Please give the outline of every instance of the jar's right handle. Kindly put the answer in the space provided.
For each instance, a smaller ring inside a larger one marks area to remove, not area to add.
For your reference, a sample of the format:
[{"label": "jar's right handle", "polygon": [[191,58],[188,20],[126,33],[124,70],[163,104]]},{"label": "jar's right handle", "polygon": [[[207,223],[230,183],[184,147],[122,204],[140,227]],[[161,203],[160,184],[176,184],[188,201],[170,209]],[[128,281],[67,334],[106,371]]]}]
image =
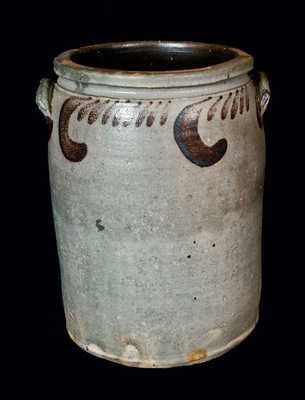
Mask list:
[{"label": "jar's right handle", "polygon": [[262,117],[266,110],[269,102],[270,101],[271,93],[268,79],[265,73],[260,71],[257,71],[257,75],[256,79],[257,89],[258,102],[259,110],[261,117]]}]

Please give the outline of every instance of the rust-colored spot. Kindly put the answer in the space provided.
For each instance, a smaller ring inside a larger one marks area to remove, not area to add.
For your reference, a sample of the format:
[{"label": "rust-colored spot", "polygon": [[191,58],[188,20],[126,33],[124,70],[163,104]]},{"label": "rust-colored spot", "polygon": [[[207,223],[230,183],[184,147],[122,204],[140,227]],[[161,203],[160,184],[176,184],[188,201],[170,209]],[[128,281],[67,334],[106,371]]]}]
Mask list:
[{"label": "rust-colored spot", "polygon": [[160,125],[162,126],[166,123],[168,116],[168,114],[167,113],[163,113],[161,116],[160,121]]},{"label": "rust-colored spot", "polygon": [[187,354],[187,362],[191,362],[190,363],[206,359],[208,355],[207,350],[203,348],[199,349],[198,349],[192,352]]},{"label": "rust-colored spot", "polygon": [[77,143],[70,139],[68,129],[69,131],[69,124],[71,116],[76,109],[85,101],[92,99],[89,97],[80,97],[72,96],[65,100],[63,104],[60,112],[59,121],[59,140],[61,149],[66,159],[73,162],[78,162],[82,160],[86,156],[87,152],[87,145],[84,143]]},{"label": "rust-colored spot", "polygon": [[212,98],[209,97],[201,101],[187,106],[180,112],[175,121],[174,128],[174,137],[179,148],[186,158],[198,166],[203,167],[208,167],[218,162],[224,155],[227,149],[227,139],[221,139],[210,147],[203,142],[198,132],[198,124],[199,118],[204,102],[208,101]]}]

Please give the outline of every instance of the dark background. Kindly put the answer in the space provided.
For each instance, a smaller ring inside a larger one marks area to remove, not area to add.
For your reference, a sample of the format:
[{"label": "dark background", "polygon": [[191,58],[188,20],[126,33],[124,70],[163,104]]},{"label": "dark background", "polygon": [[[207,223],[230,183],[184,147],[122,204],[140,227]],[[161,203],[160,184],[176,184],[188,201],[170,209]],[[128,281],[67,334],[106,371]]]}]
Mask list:
[{"label": "dark background", "polygon": [[[300,139],[293,138],[293,132],[298,132],[293,125],[295,107],[291,92],[296,72],[291,70],[291,64],[297,65],[296,23],[297,13],[295,9],[277,4],[276,7],[247,2],[240,6],[236,3],[217,4],[189,1],[158,5],[153,2],[131,3],[125,4],[100,2],[99,6],[89,2],[75,3],[68,8],[42,3],[29,11],[28,4],[18,8],[18,59],[24,59],[22,89],[24,117],[15,119],[23,125],[16,144],[17,151],[21,150],[21,176],[18,180],[18,201],[23,200],[14,219],[14,237],[21,239],[21,245],[12,254],[12,260],[17,256],[18,280],[22,288],[17,322],[22,328],[22,340],[18,342],[18,353],[25,350],[28,356],[13,359],[15,373],[25,378],[26,385],[33,391],[43,382],[44,392],[57,388],[94,390],[101,394],[110,383],[114,394],[121,388],[128,394],[148,394],[162,383],[167,383],[172,392],[185,388],[187,395],[205,395],[211,387],[215,393],[244,390],[246,395],[267,386],[273,391],[280,391],[289,386],[290,394],[294,389],[298,374],[303,370],[294,363],[298,345],[296,335],[300,328],[297,321],[294,295],[302,264],[296,259],[295,250],[300,239],[294,228],[301,218],[295,200],[302,181],[296,173],[302,171],[302,157],[296,156],[301,145]],[[54,77],[51,60],[59,53],[68,49],[99,42],[146,39],[151,40],[190,40],[224,44],[242,49],[254,56],[256,68],[266,72],[270,82],[272,98],[264,118],[266,131],[267,159],[264,206],[263,243],[263,287],[260,320],[256,329],[242,344],[222,357],[201,365],[165,370],[145,370],[129,368],[96,358],[79,349],[67,336],[61,297],[60,278],[49,191],[47,157],[47,129],[43,118],[34,103],[36,89],[41,78]]]}]

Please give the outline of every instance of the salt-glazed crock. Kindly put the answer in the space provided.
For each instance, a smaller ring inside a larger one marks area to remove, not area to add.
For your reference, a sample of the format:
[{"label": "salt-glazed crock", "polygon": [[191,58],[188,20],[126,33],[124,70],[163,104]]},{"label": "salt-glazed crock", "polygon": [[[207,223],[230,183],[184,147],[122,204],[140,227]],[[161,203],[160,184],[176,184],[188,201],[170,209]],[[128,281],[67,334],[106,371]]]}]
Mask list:
[{"label": "salt-glazed crock", "polygon": [[257,324],[261,286],[261,239],[265,146],[262,117],[271,95],[265,74],[253,72],[253,58],[245,52],[220,45],[186,42],[127,42],[96,45],[65,52],[55,58],[56,84],[43,78],[37,92],[37,104],[47,119],[50,130],[49,147],[49,164],[52,201],[61,273],[65,314],[69,335],[79,346],[94,355],[130,366],[156,368],[195,364],[214,358],[228,351],[248,336]]}]

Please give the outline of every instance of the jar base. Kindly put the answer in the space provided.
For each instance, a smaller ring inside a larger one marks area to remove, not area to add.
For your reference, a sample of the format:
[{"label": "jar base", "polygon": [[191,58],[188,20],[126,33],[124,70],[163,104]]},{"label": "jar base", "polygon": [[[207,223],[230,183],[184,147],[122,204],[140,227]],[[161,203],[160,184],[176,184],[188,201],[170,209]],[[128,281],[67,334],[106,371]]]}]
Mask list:
[{"label": "jar base", "polygon": [[121,357],[105,352],[96,345],[94,344],[86,344],[82,343],[71,334],[67,328],[67,330],[69,335],[73,342],[88,353],[103,359],[117,363],[125,366],[143,368],[167,368],[183,366],[187,366],[197,364],[209,361],[222,355],[226,353],[235,347],[247,338],[252,332],[255,328],[258,321],[257,317],[253,325],[240,335],[232,340],[222,347],[203,354],[198,354],[198,358],[195,356],[193,360],[187,361],[179,359],[177,361],[163,362],[151,360],[131,360]]}]

